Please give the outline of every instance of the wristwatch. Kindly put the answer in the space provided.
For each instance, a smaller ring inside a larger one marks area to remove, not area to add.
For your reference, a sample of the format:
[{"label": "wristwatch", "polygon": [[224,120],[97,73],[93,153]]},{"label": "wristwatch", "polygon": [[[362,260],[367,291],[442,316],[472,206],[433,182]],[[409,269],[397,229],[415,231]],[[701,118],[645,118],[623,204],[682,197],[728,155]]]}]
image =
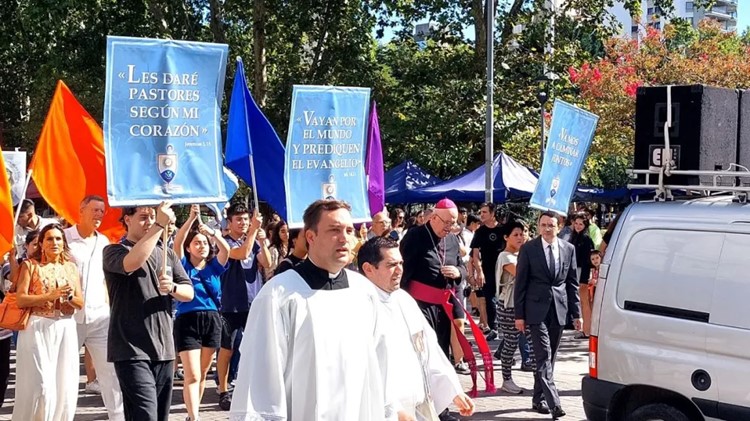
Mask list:
[{"label": "wristwatch", "polygon": [[173,294],[175,294],[177,290],[177,284],[173,284],[173,286],[171,292]]}]

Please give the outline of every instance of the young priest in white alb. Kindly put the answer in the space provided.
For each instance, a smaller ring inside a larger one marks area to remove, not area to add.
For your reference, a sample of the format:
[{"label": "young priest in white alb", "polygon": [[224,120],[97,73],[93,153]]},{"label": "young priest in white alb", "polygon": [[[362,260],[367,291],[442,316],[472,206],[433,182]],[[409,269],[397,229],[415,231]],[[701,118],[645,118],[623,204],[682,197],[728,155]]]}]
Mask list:
[{"label": "young priest in white alb", "polygon": [[463,416],[471,416],[474,410],[474,403],[463,391],[455,371],[437,342],[437,337],[413,298],[399,287],[404,266],[398,243],[388,238],[377,237],[367,241],[359,250],[357,260],[361,272],[378,287],[378,292],[389,321],[386,337],[388,356],[388,393],[400,420],[435,421],[439,419],[457,419],[443,411],[453,402]]},{"label": "young priest in white alb", "polygon": [[304,214],[305,236],[309,250],[308,259],[294,268],[276,276],[263,287],[255,299],[249,313],[245,332],[252,332],[244,338],[240,347],[242,355],[230,412],[230,420],[286,420],[295,421],[340,420],[372,421],[396,418],[391,405],[386,404],[385,391],[386,354],[384,334],[379,325],[379,305],[375,289],[363,276],[343,268],[349,263],[354,229],[348,204],[334,200],[319,200],[309,206]]}]

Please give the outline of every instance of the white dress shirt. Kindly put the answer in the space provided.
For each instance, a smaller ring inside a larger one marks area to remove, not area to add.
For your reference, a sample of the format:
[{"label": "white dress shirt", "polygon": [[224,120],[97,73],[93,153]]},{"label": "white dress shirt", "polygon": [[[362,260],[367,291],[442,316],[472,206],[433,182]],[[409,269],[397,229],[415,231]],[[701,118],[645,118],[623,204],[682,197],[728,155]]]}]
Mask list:
[{"label": "white dress shirt", "polygon": [[544,247],[545,258],[549,261],[549,250],[551,245],[552,247],[553,258],[555,263],[555,276],[560,273],[561,266],[559,245],[559,241],[556,237],[552,243],[548,243],[542,236],[542,240]]},{"label": "white dress shirt", "polygon": [[74,317],[77,323],[89,323],[102,317],[109,316],[109,306],[103,268],[103,250],[109,243],[108,238],[97,232],[93,236],[84,239],[79,235],[77,225],[64,230],[65,234],[73,259],[77,266],[84,299],[84,308],[76,312]]}]

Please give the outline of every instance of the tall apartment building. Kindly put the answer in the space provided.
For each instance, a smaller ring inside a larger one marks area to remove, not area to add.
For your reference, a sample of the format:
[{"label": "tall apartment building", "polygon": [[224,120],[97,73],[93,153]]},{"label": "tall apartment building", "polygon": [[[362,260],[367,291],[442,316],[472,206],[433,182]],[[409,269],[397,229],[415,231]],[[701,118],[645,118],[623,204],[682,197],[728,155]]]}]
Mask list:
[{"label": "tall apartment building", "polygon": [[[673,0],[675,16],[686,19],[696,27],[701,20],[708,18],[718,21],[725,31],[735,31],[737,27],[737,20],[738,0],[716,0],[715,5],[708,9],[699,8],[690,0]],[[639,24],[645,24],[661,30],[669,21],[658,7],[654,6],[653,0],[642,0],[641,21],[634,21],[624,6],[622,2],[618,2],[610,10],[622,27],[621,35],[635,37],[642,33],[643,28]]]}]

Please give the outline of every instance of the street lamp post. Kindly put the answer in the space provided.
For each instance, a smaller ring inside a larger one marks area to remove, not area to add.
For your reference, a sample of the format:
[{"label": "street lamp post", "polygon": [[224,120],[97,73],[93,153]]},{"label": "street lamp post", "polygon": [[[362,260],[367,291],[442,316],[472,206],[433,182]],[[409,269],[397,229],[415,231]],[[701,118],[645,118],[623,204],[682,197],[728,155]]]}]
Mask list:
[{"label": "street lamp post", "polygon": [[[494,137],[494,124],[493,113],[494,99],[493,99],[494,77],[494,0],[486,0],[487,6],[487,17],[486,26],[487,37],[486,41],[487,61],[487,93],[486,116],[486,130],[485,161],[485,201],[489,203],[493,203],[493,173]],[[482,42],[478,39],[477,42]]]},{"label": "street lamp post", "polygon": [[547,94],[547,90],[546,79],[545,82],[539,89],[539,93],[537,91],[536,98],[539,102],[539,121],[542,134],[539,144],[539,171],[542,172],[542,165],[544,162],[544,146],[545,138],[544,127],[546,122],[544,120],[545,104],[547,104],[547,100],[549,97]]}]

